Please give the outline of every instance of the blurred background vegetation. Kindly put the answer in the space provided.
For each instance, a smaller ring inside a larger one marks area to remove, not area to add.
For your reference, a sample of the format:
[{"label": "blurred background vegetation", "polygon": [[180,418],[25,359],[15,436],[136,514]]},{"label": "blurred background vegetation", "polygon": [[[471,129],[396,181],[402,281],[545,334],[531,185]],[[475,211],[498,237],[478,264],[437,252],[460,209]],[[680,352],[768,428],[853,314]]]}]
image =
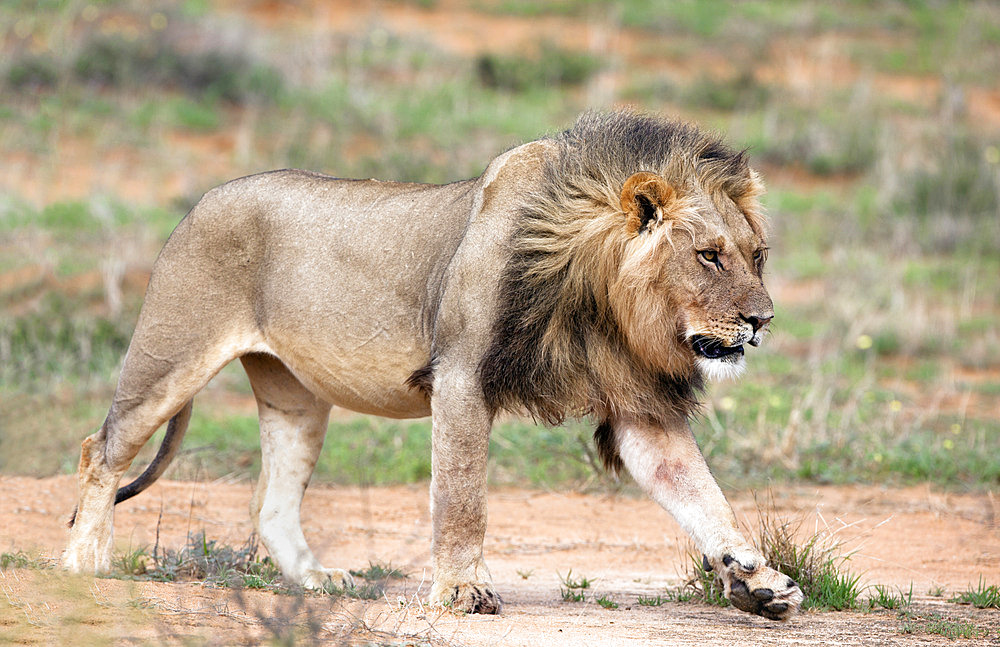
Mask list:
[{"label": "blurred background vegetation", "polygon": [[[206,190],[232,177],[280,167],[312,168],[338,176],[443,182],[479,175],[490,158],[516,144],[568,127],[582,109],[632,105],[699,122],[747,149],[770,187],[764,200],[773,220],[769,277],[777,314],[769,343],[751,352],[744,381],[711,387],[695,427],[706,456],[725,486],[792,480],[820,482],[932,482],[941,486],[984,490],[1000,485],[1000,6],[993,2],[706,0],[419,1],[215,0],[131,1],[3,0],[0,14],[0,473],[46,475],[74,471],[81,439],[101,425],[154,257],[172,228]],[[430,477],[429,422],[389,421],[335,410],[316,479],[340,483],[412,482]],[[177,478],[253,478],[260,463],[254,403],[238,363],[225,369],[199,397],[184,452],[167,475]],[[587,421],[554,430],[508,419],[493,434],[492,482],[550,487],[608,487],[608,479],[595,469]]]}]

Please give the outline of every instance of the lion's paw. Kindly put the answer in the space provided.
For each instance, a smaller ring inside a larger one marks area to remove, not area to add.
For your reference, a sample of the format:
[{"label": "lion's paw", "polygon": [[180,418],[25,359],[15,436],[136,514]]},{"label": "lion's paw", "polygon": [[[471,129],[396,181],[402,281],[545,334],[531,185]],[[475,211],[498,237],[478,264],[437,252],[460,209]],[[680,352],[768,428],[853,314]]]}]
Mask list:
[{"label": "lion's paw", "polygon": [[490,582],[474,582],[455,585],[450,587],[435,587],[432,591],[430,602],[448,607],[454,610],[468,613],[491,614],[499,614],[502,609],[502,600]]},{"label": "lion's paw", "polygon": [[332,586],[336,588],[345,589],[353,588],[355,585],[354,580],[348,571],[340,569],[322,568],[318,569],[311,569],[306,572],[301,585],[306,589],[325,590]]},{"label": "lion's paw", "polygon": [[799,610],[804,597],[803,592],[794,580],[783,574],[766,566],[762,557],[747,554],[736,557],[725,555],[719,564],[713,564],[717,569],[724,583],[726,597],[738,609],[774,620],[786,621]]}]

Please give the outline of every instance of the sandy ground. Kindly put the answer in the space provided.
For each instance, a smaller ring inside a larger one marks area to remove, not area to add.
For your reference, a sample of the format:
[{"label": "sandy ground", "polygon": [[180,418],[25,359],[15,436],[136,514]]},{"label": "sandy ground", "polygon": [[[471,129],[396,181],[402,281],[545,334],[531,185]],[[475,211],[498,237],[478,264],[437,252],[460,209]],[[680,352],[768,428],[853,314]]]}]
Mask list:
[{"label": "sandy ground", "polygon": [[[618,495],[587,495],[505,489],[491,492],[486,555],[506,607],[500,617],[462,616],[421,604],[429,585],[429,519],[426,487],[338,488],[316,486],[307,493],[303,513],[305,534],[325,565],[361,569],[371,560],[401,567],[410,577],[390,584],[384,600],[369,602],[218,589],[195,583],[158,583],[70,577],[58,570],[9,569],[0,573],[0,643],[55,644],[70,638],[125,644],[141,642],[256,643],[297,632],[299,642],[480,645],[807,644],[922,644],[950,642],[943,636],[901,631],[906,620],[893,613],[805,613],[786,625],[697,603],[668,603],[656,608],[637,605],[638,595],[655,596],[683,581],[690,545],[674,522],[651,501]],[[940,493],[927,488],[800,487],[774,492],[774,509],[782,517],[802,520],[803,533],[826,528],[853,554],[848,565],[867,582],[914,589],[914,615],[926,619],[935,615],[971,623],[990,633],[962,644],[1000,644],[1000,613],[947,603],[947,598],[983,577],[987,583],[1000,582],[1000,503],[992,495]],[[188,532],[205,531],[209,538],[240,546],[251,532],[247,511],[252,484],[163,482],[117,509],[116,540],[121,549],[154,544],[160,517],[160,546],[180,548]],[[74,478],[0,477],[0,551],[23,549],[55,558],[67,538],[65,523],[75,495]],[[562,602],[558,575],[570,571],[596,580],[585,603]],[[756,506],[749,492],[730,495],[739,518],[752,528],[757,524]],[[619,603],[619,609],[606,610],[593,601],[603,595]],[[930,588],[944,587],[945,597],[931,597]]]}]

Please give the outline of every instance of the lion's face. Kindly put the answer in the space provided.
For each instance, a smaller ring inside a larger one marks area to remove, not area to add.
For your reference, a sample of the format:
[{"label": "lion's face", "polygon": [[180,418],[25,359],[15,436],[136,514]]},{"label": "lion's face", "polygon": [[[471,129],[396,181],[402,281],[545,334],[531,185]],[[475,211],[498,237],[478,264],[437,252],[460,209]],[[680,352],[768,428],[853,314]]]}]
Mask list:
[{"label": "lion's face", "polygon": [[759,345],[773,315],[772,303],[761,279],[768,246],[759,227],[752,227],[743,206],[721,191],[709,195],[695,188],[675,189],[658,175],[640,172],[629,179],[622,193],[622,207],[626,214],[626,252],[619,276],[621,292],[628,296],[614,307],[634,351],[668,371],[676,372],[695,364],[708,379],[722,379],[738,375],[744,367],[744,344]]}]

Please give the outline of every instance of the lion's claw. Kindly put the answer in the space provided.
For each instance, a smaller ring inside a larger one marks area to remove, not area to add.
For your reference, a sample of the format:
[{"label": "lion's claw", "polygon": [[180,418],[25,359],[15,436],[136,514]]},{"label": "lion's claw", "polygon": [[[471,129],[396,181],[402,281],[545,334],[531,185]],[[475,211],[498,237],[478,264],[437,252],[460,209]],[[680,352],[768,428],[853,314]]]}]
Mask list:
[{"label": "lion's claw", "polygon": [[502,611],[503,601],[490,584],[482,583],[474,583],[454,586],[449,599],[442,600],[442,603],[457,611],[468,613],[491,614],[498,614]]},{"label": "lion's claw", "polygon": [[730,602],[738,609],[774,620],[787,620],[795,611],[801,603],[802,594],[798,586],[785,590],[779,599],[771,588],[750,589],[746,581],[734,577],[730,587]]}]

